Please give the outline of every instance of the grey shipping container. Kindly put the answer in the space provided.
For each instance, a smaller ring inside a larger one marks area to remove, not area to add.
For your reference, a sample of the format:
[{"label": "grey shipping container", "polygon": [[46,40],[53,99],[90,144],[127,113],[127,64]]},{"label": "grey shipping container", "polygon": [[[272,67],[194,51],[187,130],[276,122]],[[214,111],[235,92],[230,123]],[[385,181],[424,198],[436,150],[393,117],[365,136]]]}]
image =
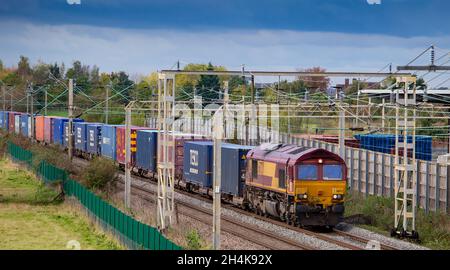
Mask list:
[{"label": "grey shipping container", "polygon": [[74,141],[75,149],[80,151],[82,152],[86,152],[87,144],[87,122],[82,122],[78,123],[73,123],[74,129]]},{"label": "grey shipping container", "polygon": [[204,141],[191,141],[184,144],[184,157],[183,168],[184,176],[186,183],[194,184],[204,188],[212,188],[212,182],[213,150],[213,146],[212,142]]},{"label": "grey shipping container", "polygon": [[157,154],[157,140],[158,130],[137,130],[136,147],[136,168],[144,170],[148,172],[156,172]]},{"label": "grey shipping container", "polygon": [[224,143],[222,144],[221,163],[221,193],[236,196],[242,197],[245,181],[246,159],[247,152],[253,148],[252,146],[248,146],[232,144]]},{"label": "grey shipping container", "polygon": [[101,140],[102,128],[102,124],[88,124],[87,127],[87,145],[86,149],[88,153],[95,155],[100,155],[101,153]]}]

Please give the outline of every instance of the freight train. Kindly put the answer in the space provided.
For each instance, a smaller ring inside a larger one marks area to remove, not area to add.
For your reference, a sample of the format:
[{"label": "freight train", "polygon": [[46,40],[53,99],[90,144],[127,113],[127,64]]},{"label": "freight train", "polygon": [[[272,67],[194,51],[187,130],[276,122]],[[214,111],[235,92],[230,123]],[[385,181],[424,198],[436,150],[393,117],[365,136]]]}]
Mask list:
[{"label": "freight train", "polygon": [[[324,149],[301,147],[296,145],[276,144],[263,144],[257,147],[222,143],[222,164],[221,191],[223,201],[232,204],[261,215],[275,217],[293,225],[333,227],[341,221],[344,211],[344,196],[346,188],[347,170],[345,162],[337,155]],[[174,176],[178,188],[208,196],[212,196],[213,174],[213,143],[204,137],[180,133],[170,133],[174,142],[174,155],[169,157],[175,166]],[[113,160],[123,168],[125,161],[125,127],[121,125],[112,125],[85,122],[81,119],[74,119],[73,129],[74,151],[77,156],[89,159],[95,156],[101,156]],[[35,128],[32,132],[30,115],[17,112],[0,112],[0,127],[12,133],[20,134],[25,137],[34,137],[39,143],[59,145],[63,150],[68,148],[68,119],[63,117],[35,116]],[[132,126],[130,130],[131,146],[131,162],[134,171],[140,175],[154,179],[157,172],[157,157],[163,153],[159,149],[163,136],[158,136],[158,131],[150,128]]]}]

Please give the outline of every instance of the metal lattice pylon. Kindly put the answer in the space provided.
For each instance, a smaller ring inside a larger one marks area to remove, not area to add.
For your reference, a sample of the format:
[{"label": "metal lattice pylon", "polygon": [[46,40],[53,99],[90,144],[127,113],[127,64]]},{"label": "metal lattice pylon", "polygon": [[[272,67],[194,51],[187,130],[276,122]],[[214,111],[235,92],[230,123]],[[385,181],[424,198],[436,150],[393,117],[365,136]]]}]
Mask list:
[{"label": "metal lattice pylon", "polygon": [[173,132],[174,122],[175,83],[175,75],[168,75],[160,72],[158,75],[158,153],[157,161],[158,179],[157,206],[157,225],[160,230],[166,229],[173,222],[174,206],[174,198],[175,156],[175,137]]},{"label": "metal lattice pylon", "polygon": [[[395,227],[392,232],[393,235],[398,235],[402,237],[408,237],[417,238],[418,234],[415,230],[416,195],[417,176],[415,140],[416,95],[416,78],[411,76],[406,77],[397,77],[397,83],[403,86],[396,90],[396,121],[395,136],[396,140],[395,149]],[[412,153],[412,156],[409,158],[407,153]]]}]

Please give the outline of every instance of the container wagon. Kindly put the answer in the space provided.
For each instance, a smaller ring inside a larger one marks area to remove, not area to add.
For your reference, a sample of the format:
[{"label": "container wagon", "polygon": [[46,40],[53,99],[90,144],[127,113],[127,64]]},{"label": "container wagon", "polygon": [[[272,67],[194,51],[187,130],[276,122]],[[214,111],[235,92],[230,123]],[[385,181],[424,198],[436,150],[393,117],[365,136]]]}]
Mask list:
[{"label": "container wagon", "polygon": [[[363,135],[355,135],[355,138],[359,140],[361,148],[373,151],[385,153],[390,154],[395,154],[395,147],[396,139],[395,135],[389,134],[373,134]],[[432,136],[422,136],[416,135],[415,137],[416,159],[427,160],[429,161],[432,160]],[[403,153],[403,136],[399,136],[399,142],[400,152]],[[413,136],[407,136],[407,143],[412,143]],[[412,151],[408,150],[408,156],[412,157]]]},{"label": "container wagon", "polygon": [[19,114],[16,112],[8,112],[9,122],[9,126],[8,130],[10,133],[14,133],[15,131],[15,118],[16,114]]},{"label": "container wagon", "polygon": [[207,194],[212,187],[213,161],[213,143],[209,141],[189,141],[184,144],[184,161],[183,166],[184,176],[184,180],[186,183],[186,189],[190,191],[195,191],[200,193]]},{"label": "container wagon", "polygon": [[5,130],[7,130],[9,127],[9,122],[8,113],[5,111],[1,111],[0,114],[0,127]]},{"label": "container wagon", "polygon": [[27,114],[22,114],[20,117],[20,134],[23,136],[27,137],[31,137],[31,117]]},{"label": "container wagon", "polygon": [[14,133],[16,134],[20,134],[21,124],[21,114],[15,114],[14,119],[15,117],[14,126]]},{"label": "container wagon", "polygon": [[[68,121],[63,121],[63,141],[62,145],[65,149],[68,148],[68,140],[69,142],[68,135]],[[72,129],[73,139],[75,138],[74,127],[75,129],[74,123],[82,123],[85,121],[82,119],[77,118],[73,119],[73,124]]]},{"label": "container wagon", "polygon": [[88,125],[87,123],[87,145],[86,150],[87,152],[91,157],[96,156],[100,156],[101,154],[101,146],[102,126],[104,125],[95,123],[93,124],[89,123]]},{"label": "container wagon", "polygon": [[[168,140],[174,140],[175,147],[174,154],[174,158],[172,155],[173,148],[169,146],[169,150],[168,157],[169,161],[174,162],[175,168],[175,177],[176,185],[183,187],[185,187],[185,182],[181,180],[183,180],[183,174],[184,152],[184,146],[186,142],[191,141],[209,141],[205,137],[199,136],[194,136],[190,134],[176,132],[172,134],[175,134],[173,139],[171,133],[168,134]],[[163,133],[158,133],[158,140],[157,145],[158,149],[157,151],[160,160],[163,160],[163,147],[162,143],[164,139]]]},{"label": "container wagon", "polygon": [[74,129],[74,146],[76,154],[83,157],[83,153],[86,153],[87,143],[87,124],[89,123],[83,122],[75,122],[77,123],[73,123]]},{"label": "container wagon", "polygon": [[[125,128],[126,127],[122,126],[116,128],[116,160],[119,164],[122,167],[125,163]],[[137,131],[140,130],[148,130],[151,128],[143,127],[132,126],[130,129],[131,134],[130,143],[131,163],[132,167],[134,167],[136,159],[136,143]]]},{"label": "container wagon", "polygon": [[254,148],[253,146],[249,146],[226,143],[223,142],[221,152],[221,189],[222,199],[231,202],[235,204],[241,204],[244,193],[246,165],[248,152]]},{"label": "container wagon", "polygon": [[35,116],[35,137],[37,141],[42,142],[44,141],[44,118],[46,117],[38,115],[40,116]]},{"label": "container wagon", "polygon": [[53,143],[57,145],[63,146],[64,144],[64,122],[65,124],[68,120],[68,118],[64,118],[60,117],[62,118],[54,118],[52,128],[53,126]]},{"label": "container wagon", "polygon": [[44,142],[48,144],[51,144],[52,142],[52,134],[53,136],[52,127],[52,117],[50,116],[44,116]]},{"label": "container wagon", "polygon": [[103,125],[102,130],[101,156],[114,160],[113,161],[117,160],[116,159],[116,131],[117,127],[123,127],[123,125]]},{"label": "container wagon", "polygon": [[157,144],[158,130],[137,130],[136,146],[137,150],[136,155],[136,168],[138,168],[138,174],[143,175],[149,173],[156,173],[157,169]]}]

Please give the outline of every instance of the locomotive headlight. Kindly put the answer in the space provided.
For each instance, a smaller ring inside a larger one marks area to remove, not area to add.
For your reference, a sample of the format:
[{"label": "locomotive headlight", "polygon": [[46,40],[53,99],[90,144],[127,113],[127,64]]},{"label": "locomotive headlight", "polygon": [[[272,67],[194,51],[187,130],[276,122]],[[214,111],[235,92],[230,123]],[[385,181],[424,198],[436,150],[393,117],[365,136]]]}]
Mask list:
[{"label": "locomotive headlight", "polygon": [[335,200],[342,200],[343,199],[343,195],[341,194],[335,194],[331,197]]},{"label": "locomotive headlight", "polygon": [[297,197],[299,200],[304,200],[308,198],[308,196],[305,192],[305,194],[298,194]]}]

